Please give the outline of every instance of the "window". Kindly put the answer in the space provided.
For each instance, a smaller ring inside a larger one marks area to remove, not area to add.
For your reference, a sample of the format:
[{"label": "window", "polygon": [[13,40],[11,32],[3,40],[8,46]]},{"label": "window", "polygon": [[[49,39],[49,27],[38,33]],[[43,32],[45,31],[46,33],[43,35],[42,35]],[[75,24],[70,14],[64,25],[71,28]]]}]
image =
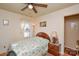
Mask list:
[{"label": "window", "polygon": [[26,38],[30,37],[30,25],[27,23],[24,24],[23,22],[22,27],[22,28],[24,32],[24,37]]}]

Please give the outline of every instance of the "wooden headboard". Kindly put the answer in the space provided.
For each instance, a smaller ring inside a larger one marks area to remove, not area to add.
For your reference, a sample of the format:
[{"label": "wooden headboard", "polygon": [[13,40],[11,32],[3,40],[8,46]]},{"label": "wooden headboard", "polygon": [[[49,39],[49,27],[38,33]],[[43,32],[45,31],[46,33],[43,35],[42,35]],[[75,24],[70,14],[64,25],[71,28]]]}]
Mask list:
[{"label": "wooden headboard", "polygon": [[48,34],[43,32],[40,32],[36,34],[36,36],[44,38],[49,40],[50,42],[50,38]]}]

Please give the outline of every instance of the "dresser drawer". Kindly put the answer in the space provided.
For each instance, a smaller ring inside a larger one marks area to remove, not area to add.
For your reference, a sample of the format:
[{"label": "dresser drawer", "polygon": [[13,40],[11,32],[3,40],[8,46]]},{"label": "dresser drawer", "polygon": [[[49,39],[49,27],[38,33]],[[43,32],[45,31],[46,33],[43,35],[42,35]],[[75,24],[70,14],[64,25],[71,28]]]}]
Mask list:
[{"label": "dresser drawer", "polygon": [[58,50],[59,52],[59,46],[54,45],[50,44],[49,43],[48,48],[51,49]]},{"label": "dresser drawer", "polygon": [[60,55],[59,52],[54,50],[48,49],[48,52],[55,56],[59,56]]}]

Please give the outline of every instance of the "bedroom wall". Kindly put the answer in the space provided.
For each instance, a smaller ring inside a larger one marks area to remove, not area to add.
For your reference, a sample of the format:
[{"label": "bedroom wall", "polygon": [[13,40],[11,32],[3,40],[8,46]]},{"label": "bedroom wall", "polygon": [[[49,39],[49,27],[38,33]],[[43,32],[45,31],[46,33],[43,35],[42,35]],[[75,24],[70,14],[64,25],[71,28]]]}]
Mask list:
[{"label": "bedroom wall", "polygon": [[[58,10],[60,11],[53,12],[47,15],[39,17],[35,19],[34,18],[35,29],[35,33],[42,32],[40,31],[48,33],[50,36],[51,38],[51,33],[54,31],[56,31],[58,35],[59,41],[61,45],[61,51],[60,51],[62,55],[64,52],[64,16],[66,16],[74,14],[78,14],[79,12],[79,4],[75,5],[64,9]],[[41,21],[47,21],[47,27],[43,27],[45,28],[41,27],[39,26],[41,25],[39,25]]]},{"label": "bedroom wall", "polygon": [[[18,40],[23,40],[24,39],[23,36],[23,30],[21,28],[21,23],[24,21],[28,21],[29,17],[28,19],[26,16],[18,14],[4,10],[0,9],[0,50],[7,50],[7,49],[9,46],[10,45],[15,42],[20,41]],[[9,22],[9,24],[8,25],[4,25],[3,23],[3,20],[8,20]],[[5,45],[5,49],[4,47]]]}]

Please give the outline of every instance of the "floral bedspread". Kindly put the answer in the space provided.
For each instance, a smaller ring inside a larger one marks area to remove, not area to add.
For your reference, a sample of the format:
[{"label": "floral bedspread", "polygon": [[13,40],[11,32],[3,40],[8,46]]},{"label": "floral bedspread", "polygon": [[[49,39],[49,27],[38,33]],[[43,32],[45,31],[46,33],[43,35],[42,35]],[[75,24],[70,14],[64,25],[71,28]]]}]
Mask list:
[{"label": "floral bedspread", "polygon": [[17,55],[18,56],[41,56],[45,54],[46,52],[47,54],[48,48],[48,42],[50,42],[46,39],[45,39],[38,37],[33,37],[35,38],[26,39],[13,44],[12,44],[11,48]]}]

